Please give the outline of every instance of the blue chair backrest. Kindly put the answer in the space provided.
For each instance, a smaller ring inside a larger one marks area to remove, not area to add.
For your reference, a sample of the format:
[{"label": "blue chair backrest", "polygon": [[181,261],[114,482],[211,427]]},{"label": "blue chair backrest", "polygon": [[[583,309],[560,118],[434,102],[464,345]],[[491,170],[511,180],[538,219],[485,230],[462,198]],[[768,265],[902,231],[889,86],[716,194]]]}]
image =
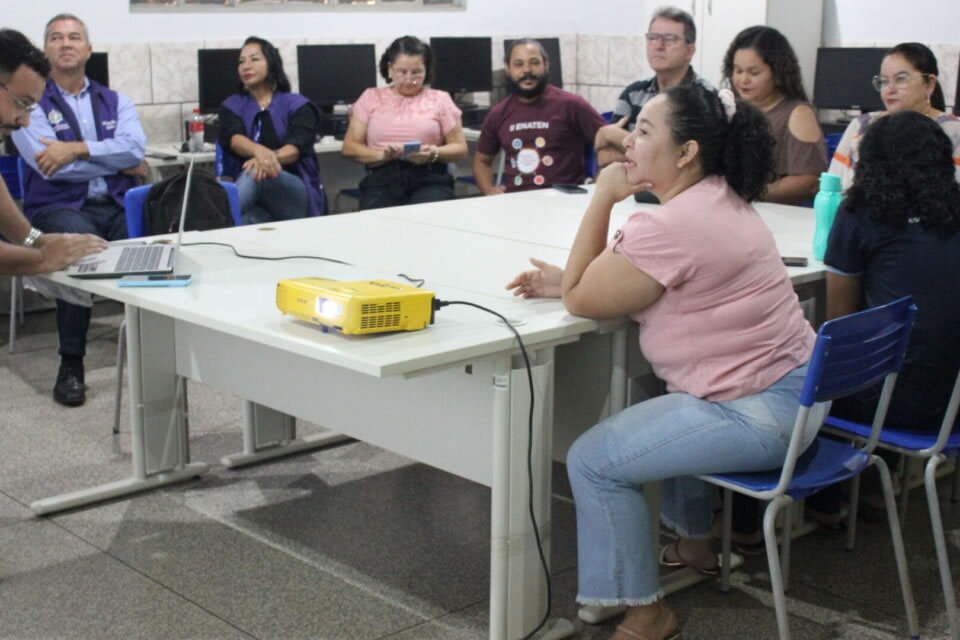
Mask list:
[{"label": "blue chair backrest", "polygon": [[839,133],[825,135],[824,140],[826,152],[827,165],[831,162],[836,149],[843,135]]},{"label": "blue chair backrest", "polygon": [[590,178],[596,177],[598,170],[595,148],[592,143],[590,143],[585,145],[584,150],[584,155],[585,177]]},{"label": "blue chair backrest", "polygon": [[[143,211],[148,192],[152,185],[145,185],[129,189],[125,194],[124,201],[128,234],[128,238],[136,238],[144,236],[145,230],[143,216]],[[231,215],[235,226],[241,226],[241,215],[237,188],[233,183],[221,182],[219,184],[225,189],[228,199]]]},{"label": "blue chair backrest", "polygon": [[823,402],[851,394],[879,383],[888,375],[899,371],[904,358],[917,309],[910,295],[893,302],[826,322],[820,328],[800,400],[801,405],[809,407],[816,402]]}]

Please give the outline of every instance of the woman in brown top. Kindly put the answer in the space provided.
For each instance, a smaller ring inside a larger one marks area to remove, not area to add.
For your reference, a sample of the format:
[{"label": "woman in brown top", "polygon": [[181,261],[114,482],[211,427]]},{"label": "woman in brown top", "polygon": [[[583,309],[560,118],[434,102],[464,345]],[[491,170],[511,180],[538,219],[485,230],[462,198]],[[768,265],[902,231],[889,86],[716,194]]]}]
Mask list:
[{"label": "woman in brown top", "polygon": [[808,204],[817,192],[819,174],[826,170],[826,154],[822,134],[814,110],[808,101],[802,85],[800,69],[795,53],[786,38],[778,30],[765,26],[753,26],[743,30],[733,40],[724,57],[723,70],[724,81],[733,88],[740,98],[759,108],[767,117],[776,141],[775,156],[777,180],[770,184],[764,200],[788,204]]}]

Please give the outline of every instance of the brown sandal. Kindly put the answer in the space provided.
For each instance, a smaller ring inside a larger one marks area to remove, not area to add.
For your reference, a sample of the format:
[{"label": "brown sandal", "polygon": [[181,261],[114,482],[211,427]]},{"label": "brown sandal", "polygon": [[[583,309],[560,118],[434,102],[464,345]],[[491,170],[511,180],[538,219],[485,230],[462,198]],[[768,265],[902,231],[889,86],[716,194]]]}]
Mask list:
[{"label": "brown sandal", "polygon": [[[680,539],[679,538],[661,548],[659,558],[659,562],[661,566],[673,568],[686,567],[692,568],[706,575],[713,576],[719,575],[721,567],[721,557],[715,554],[710,554],[710,559],[716,559],[717,563],[713,566],[706,566],[704,563],[709,560],[707,558],[685,559],[679,551],[679,547]],[[667,559],[667,552],[672,552],[674,559]]]}]

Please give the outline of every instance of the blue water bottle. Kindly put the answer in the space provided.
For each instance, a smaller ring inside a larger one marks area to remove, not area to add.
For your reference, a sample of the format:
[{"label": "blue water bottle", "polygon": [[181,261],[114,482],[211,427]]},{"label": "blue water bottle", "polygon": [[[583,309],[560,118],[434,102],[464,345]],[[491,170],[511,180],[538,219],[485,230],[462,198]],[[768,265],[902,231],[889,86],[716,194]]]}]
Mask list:
[{"label": "blue water bottle", "polygon": [[841,192],[841,182],[840,177],[834,174],[823,172],[820,176],[820,189],[814,200],[814,209],[816,225],[813,241],[813,254],[815,259],[823,260],[827,246],[830,231],[838,208],[843,198]]}]

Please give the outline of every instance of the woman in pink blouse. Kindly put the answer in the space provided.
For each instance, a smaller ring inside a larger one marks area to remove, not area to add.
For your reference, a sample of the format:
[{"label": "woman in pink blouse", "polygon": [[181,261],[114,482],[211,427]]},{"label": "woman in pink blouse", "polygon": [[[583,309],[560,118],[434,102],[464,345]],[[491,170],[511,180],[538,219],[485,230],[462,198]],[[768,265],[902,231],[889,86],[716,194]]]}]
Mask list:
[{"label": "woman in pink blouse", "polygon": [[[772,235],[750,202],[760,198],[773,178],[773,139],[763,114],[725,89],[716,94],[694,84],[671,88],[643,105],[634,131],[625,139],[626,162],[610,164],[600,175],[564,270],[541,263],[507,285],[522,296],[560,295],[569,313],[598,319],[630,316],[640,324],[640,347],[669,392],[630,407],[601,422],[579,437],[568,452],[567,467],[576,504],[579,578],[577,601],[587,606],[626,606],[626,617],[610,640],[672,640],[680,635],[678,619],[662,600],[657,565],[687,565],[714,575],[720,566],[711,545],[712,487],[692,476],[708,473],[776,469],[784,460],[815,335],[803,316]],[[637,211],[608,243],[610,216],[614,204],[644,189],[656,194],[663,206]],[[643,485],[661,481],[661,519],[679,535],[678,541],[659,550],[651,545],[658,522],[645,501]]]},{"label": "woman in pink blouse", "polygon": [[368,88],[352,107],[349,127],[344,139],[342,154],[367,166],[367,175],[360,183],[360,210],[450,199],[454,197],[453,179],[447,170],[446,163],[466,158],[467,147],[462,128],[461,114],[448,93],[425,87],[430,80],[432,68],[432,54],[430,46],[413,36],[404,36],[394,41],[382,56],[379,65],[381,76],[390,83],[387,87]]}]

